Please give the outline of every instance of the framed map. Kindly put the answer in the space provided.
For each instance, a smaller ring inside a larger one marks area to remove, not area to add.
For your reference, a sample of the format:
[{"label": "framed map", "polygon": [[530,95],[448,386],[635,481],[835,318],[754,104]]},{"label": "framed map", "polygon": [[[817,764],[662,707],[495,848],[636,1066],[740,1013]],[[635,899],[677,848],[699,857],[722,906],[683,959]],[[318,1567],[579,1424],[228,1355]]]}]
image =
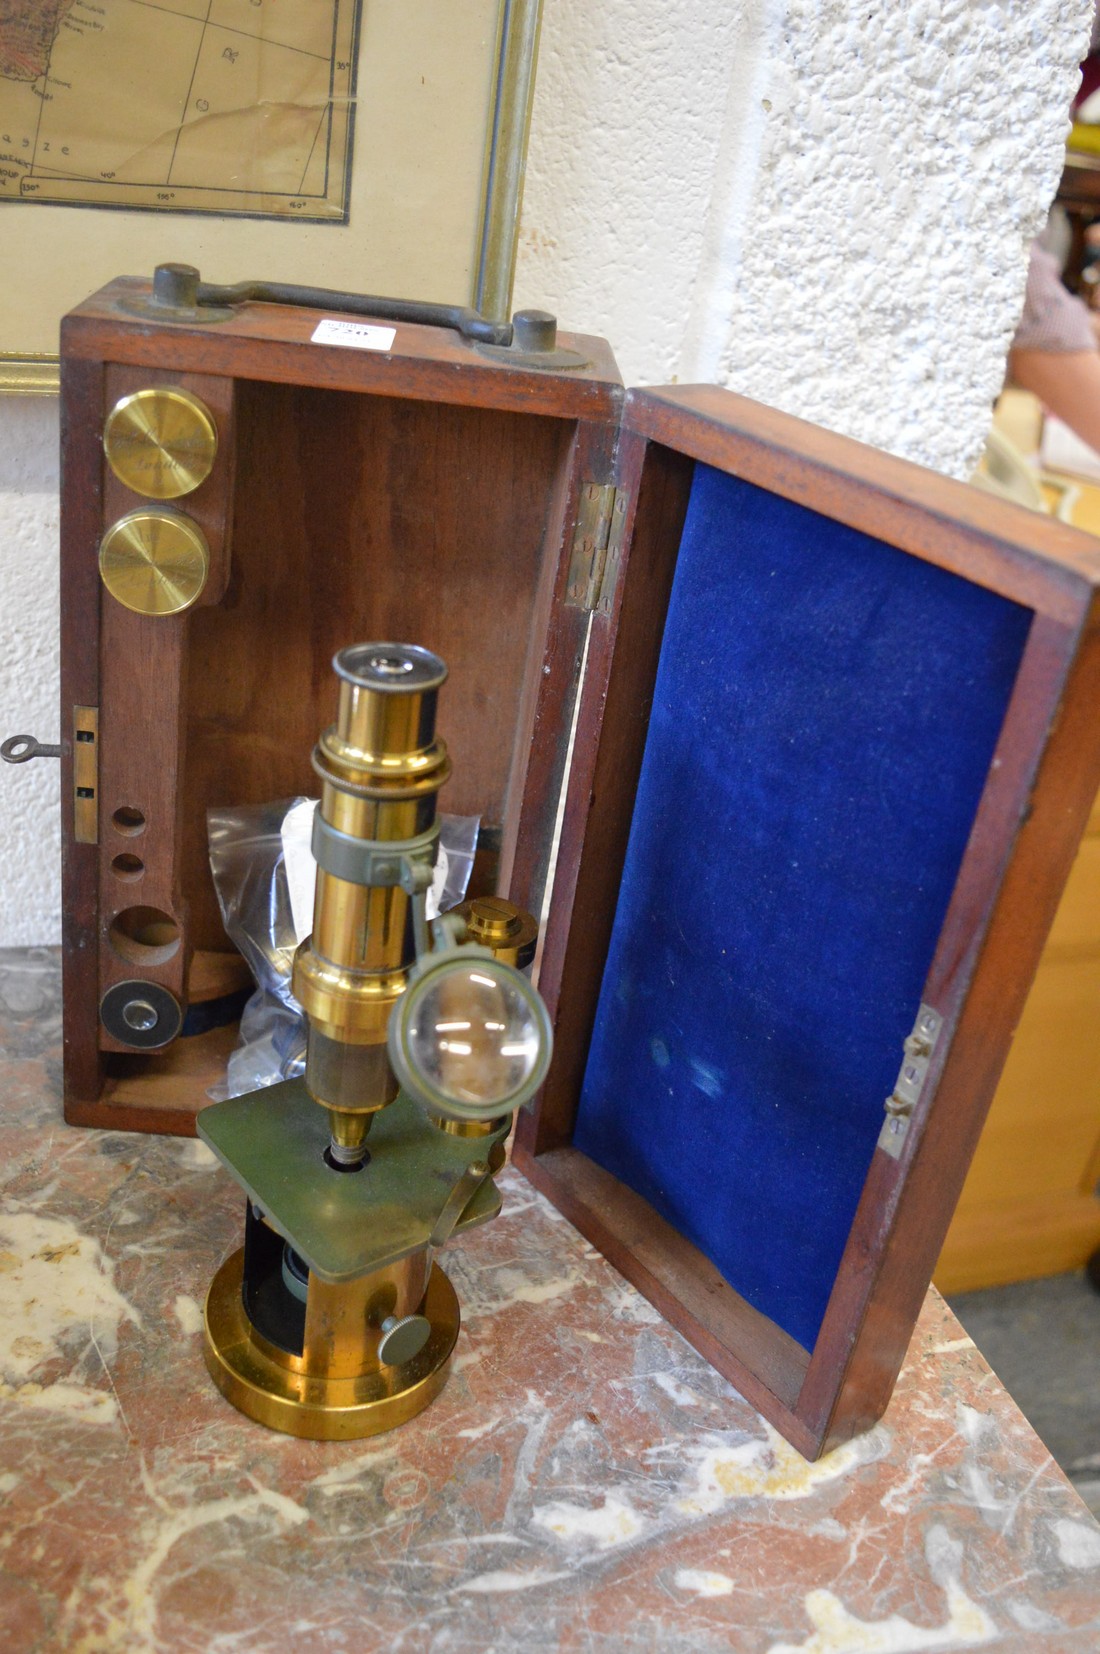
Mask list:
[{"label": "framed map", "polygon": [[347,217],[359,10],[356,0],[198,0],[97,0],[7,0],[0,14],[0,197],[22,201],[343,220]]},{"label": "framed map", "polygon": [[269,279],[453,302],[477,302],[500,313],[507,304],[537,37],[539,0],[0,0],[0,389],[52,387],[59,317],[116,274],[147,274],[167,259],[197,264],[208,280]]}]

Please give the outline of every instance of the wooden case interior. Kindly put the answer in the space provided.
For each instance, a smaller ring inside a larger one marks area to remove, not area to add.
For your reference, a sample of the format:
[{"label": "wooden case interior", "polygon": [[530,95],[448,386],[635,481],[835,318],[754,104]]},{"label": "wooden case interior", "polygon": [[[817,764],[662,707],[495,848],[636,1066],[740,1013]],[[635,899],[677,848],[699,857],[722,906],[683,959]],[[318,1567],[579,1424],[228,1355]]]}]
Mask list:
[{"label": "wooden case interior", "polygon": [[[211,806],[256,804],[318,792],[309,755],[336,708],[332,655],[349,641],[395,638],[427,644],[449,664],[438,720],[454,764],[440,809],[482,819],[471,893],[505,889],[527,904],[538,905],[564,756],[564,740],[553,739],[532,758],[537,702],[556,693],[567,726],[583,634],[582,615],[554,638],[553,667],[547,666],[547,630],[574,480],[577,420],[505,408],[238,378],[232,386],[234,449],[226,506],[227,579],[223,589],[178,618],[135,616],[101,592],[101,650],[99,917],[100,993],[114,980],[138,978],[180,987],[192,1011],[250,980],[224,931],[209,865],[206,813]],[[237,1031],[233,1022],[181,1037],[163,1051],[135,1055],[100,1031],[103,1083],[97,1119],[152,1129],[188,1130],[208,1087],[220,1079]],[[106,373],[106,406],[140,383],[181,381],[216,403],[226,382],[117,365]],[[105,521],[134,504],[107,474]],[[199,519],[217,476],[179,505]],[[88,1099],[70,1099],[70,1118],[87,1118]]]}]

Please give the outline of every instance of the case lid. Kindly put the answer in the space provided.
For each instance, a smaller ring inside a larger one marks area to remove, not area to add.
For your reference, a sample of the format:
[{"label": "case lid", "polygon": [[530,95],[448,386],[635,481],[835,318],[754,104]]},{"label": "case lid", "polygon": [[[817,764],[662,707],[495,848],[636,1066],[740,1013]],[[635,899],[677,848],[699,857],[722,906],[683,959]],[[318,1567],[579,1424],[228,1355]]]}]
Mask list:
[{"label": "case lid", "polygon": [[559,1054],[537,1116],[521,1125],[517,1160],[585,1232],[803,1451],[815,1452],[873,1421],[887,1401],[1100,772],[1095,616],[1100,557],[1091,538],[724,392],[705,388],[630,393],[617,481],[627,494],[622,573],[610,616],[595,615],[542,979],[557,1001]]}]

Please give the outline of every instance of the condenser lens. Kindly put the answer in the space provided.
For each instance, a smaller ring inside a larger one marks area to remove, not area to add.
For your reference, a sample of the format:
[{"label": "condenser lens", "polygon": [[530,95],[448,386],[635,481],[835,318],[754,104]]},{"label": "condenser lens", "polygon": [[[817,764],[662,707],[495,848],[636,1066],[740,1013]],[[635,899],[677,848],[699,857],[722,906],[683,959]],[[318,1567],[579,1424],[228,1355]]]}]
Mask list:
[{"label": "condenser lens", "polygon": [[508,979],[481,961],[457,965],[429,980],[410,1011],[407,1033],[408,1056],[413,1067],[442,1097],[460,1104],[491,1104],[504,1106],[525,1087],[538,1064],[543,1047],[542,1029],[524,985]]}]

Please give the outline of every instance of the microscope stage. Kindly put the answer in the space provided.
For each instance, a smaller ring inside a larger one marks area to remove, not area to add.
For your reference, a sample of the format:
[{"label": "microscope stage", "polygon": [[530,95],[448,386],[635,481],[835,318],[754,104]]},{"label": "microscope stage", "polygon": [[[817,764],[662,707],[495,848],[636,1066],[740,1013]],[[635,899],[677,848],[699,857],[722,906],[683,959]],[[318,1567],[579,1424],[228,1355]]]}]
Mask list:
[{"label": "microscope stage", "polygon": [[[198,1132],[273,1226],[289,1242],[319,1279],[339,1284],[384,1267],[430,1245],[438,1245],[451,1233],[490,1220],[503,1204],[487,1168],[480,1183],[470,1168],[486,1164],[491,1148],[508,1134],[511,1116],[490,1136],[456,1137],[437,1128],[405,1093],[375,1115],[368,1142],[369,1160],[354,1173],[332,1169],[323,1157],[329,1142],[329,1115],[310,1096],[301,1078],[258,1090],[203,1109],[197,1119]],[[455,1222],[445,1223],[442,1238],[433,1241],[465,1177],[471,1191]]]}]

